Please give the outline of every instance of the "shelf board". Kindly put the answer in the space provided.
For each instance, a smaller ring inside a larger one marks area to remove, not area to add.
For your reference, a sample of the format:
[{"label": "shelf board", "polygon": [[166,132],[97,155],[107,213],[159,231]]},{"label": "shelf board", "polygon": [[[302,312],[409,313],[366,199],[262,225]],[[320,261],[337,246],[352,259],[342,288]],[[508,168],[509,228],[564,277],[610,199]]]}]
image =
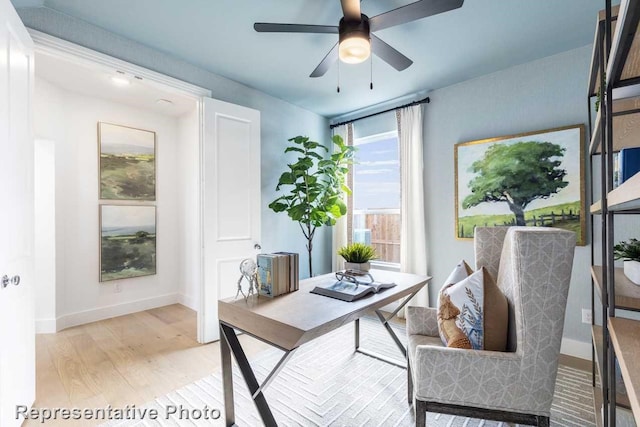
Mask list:
[{"label": "shelf board", "polygon": [[[603,374],[603,370],[604,366],[602,365],[603,361],[604,348],[603,343],[603,327],[598,325],[592,325],[592,330],[591,328],[593,344],[595,349],[595,359],[598,377],[602,382]],[[618,390],[616,394],[616,404],[621,407],[626,408],[630,408],[630,403],[626,392],[621,392]]]},{"label": "shelf board", "polygon": [[599,214],[601,214],[602,206],[600,199],[590,206],[590,213],[594,215]]},{"label": "shelf board", "polygon": [[[619,12],[620,5],[616,5],[611,7],[611,10],[612,20],[614,20],[614,24]],[[598,20],[603,22],[606,18],[606,10],[603,9],[598,12]]]},{"label": "shelf board", "polygon": [[609,211],[627,211],[640,209],[640,173],[638,173],[607,194],[607,199]]},{"label": "shelf board", "polygon": [[640,395],[640,322],[635,320],[620,318],[608,318],[608,325],[615,354],[617,358],[628,395],[631,408],[636,424],[640,425],[640,402],[637,400]]},{"label": "shelf board", "polygon": [[600,108],[597,113],[593,126],[592,134],[589,146],[589,151],[592,155],[600,152],[600,147],[602,139],[601,136],[601,116],[602,108]]},{"label": "shelf board", "polygon": [[594,414],[596,427],[602,427],[603,425],[602,415],[603,397],[602,389],[597,384],[593,389],[593,394]]},{"label": "shelf board", "polygon": [[[601,10],[598,14],[594,39],[590,68],[591,72],[588,93],[590,97],[596,95],[600,80],[599,65],[600,61],[598,57],[598,46],[600,38],[600,31],[604,31],[604,22],[606,18],[606,10]],[[612,6],[612,34],[615,29],[616,22],[619,9],[619,5]]]},{"label": "shelf board", "polygon": [[596,325],[592,325],[591,330],[593,343],[595,351],[595,356],[596,370],[600,379],[604,378],[603,377],[602,364],[604,347],[603,346],[603,327]]},{"label": "shelf board", "polygon": [[[640,286],[634,284],[625,276],[622,268],[615,268],[615,303],[616,309],[620,309],[636,311],[640,311]],[[597,289],[600,296],[602,296],[602,266],[591,266],[591,274]]]},{"label": "shelf board", "polygon": [[610,56],[607,65],[606,83],[608,87],[617,87],[640,76],[640,31],[638,31],[638,25],[640,22],[640,5],[634,0],[622,0],[619,8],[617,21],[615,27],[615,31],[612,27],[612,42]]},{"label": "shelf board", "polygon": [[[624,148],[630,148],[639,146],[640,136],[640,97],[636,97],[614,100],[613,107],[613,151],[619,151]],[[601,151],[601,144],[603,139],[601,133],[601,116],[602,108],[600,108],[595,119],[589,150],[591,154],[599,154]]]}]

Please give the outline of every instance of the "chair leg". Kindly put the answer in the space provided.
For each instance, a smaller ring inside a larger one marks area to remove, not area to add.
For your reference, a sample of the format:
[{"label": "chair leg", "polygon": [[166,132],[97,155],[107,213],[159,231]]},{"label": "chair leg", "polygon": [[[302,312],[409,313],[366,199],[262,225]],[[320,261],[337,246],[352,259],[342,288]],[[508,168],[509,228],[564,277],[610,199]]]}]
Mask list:
[{"label": "chair leg", "polygon": [[416,399],[414,407],[415,409],[415,421],[416,419],[415,427],[426,427],[426,418],[427,406],[426,402]]},{"label": "chair leg", "polygon": [[411,369],[409,361],[409,359],[407,356],[407,393],[408,403],[411,405],[413,402],[413,383]]},{"label": "chair leg", "polygon": [[537,419],[537,426],[540,427],[548,427],[550,426],[550,422],[549,417],[543,416],[538,416]]}]

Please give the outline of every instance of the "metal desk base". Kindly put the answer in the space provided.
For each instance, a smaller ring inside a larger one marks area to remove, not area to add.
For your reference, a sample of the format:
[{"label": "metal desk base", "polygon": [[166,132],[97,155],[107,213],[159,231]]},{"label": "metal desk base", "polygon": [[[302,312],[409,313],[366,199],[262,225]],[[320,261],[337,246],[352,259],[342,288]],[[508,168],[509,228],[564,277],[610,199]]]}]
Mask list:
[{"label": "metal desk base", "polygon": [[[263,392],[295,352],[297,348],[290,350],[283,349],[274,344],[254,336],[258,339],[284,351],[284,355],[268,375],[263,384],[259,384],[237,337],[234,327],[221,321],[220,325],[221,337],[220,342],[225,415],[226,426],[235,426],[235,420],[233,385],[233,378],[231,354],[234,356],[256,407],[263,422],[267,427],[278,426],[264,395]],[[395,316],[418,292],[418,290],[406,298],[387,319],[379,310],[374,310],[377,316],[398,347],[406,360],[407,351],[389,324],[389,320]],[[360,348],[360,331],[359,318],[355,322],[355,351],[377,359],[406,369],[406,365],[382,355]]]}]

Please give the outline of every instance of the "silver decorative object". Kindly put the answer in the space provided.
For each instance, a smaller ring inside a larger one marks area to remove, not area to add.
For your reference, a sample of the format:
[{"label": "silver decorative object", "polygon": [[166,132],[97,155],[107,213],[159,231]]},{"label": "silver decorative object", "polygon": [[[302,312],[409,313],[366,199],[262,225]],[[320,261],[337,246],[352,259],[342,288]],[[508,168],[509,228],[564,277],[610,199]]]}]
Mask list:
[{"label": "silver decorative object", "polygon": [[[239,294],[242,294],[246,301],[250,295],[258,292],[258,276],[257,278],[258,268],[256,262],[250,258],[246,259],[242,260],[239,266],[240,271],[242,274],[239,279],[237,283],[237,292],[235,298],[237,299]],[[249,287],[246,295],[242,289],[242,282],[245,278],[249,284]]]}]

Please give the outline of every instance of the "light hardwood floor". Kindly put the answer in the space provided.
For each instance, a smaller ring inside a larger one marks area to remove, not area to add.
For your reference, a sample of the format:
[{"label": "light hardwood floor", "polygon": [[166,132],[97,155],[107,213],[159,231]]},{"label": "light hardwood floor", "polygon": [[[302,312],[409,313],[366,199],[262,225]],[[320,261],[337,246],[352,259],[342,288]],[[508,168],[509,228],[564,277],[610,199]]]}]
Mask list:
[{"label": "light hardwood floor", "polygon": [[[220,351],[218,342],[202,346],[196,342],[196,312],[177,304],[71,328],[55,334],[41,334],[36,337],[37,368],[35,408],[101,408],[109,405],[120,408],[134,404],[138,406],[212,373],[220,367]],[[248,356],[258,353],[269,346],[243,334],[240,339]],[[46,423],[47,426],[93,425],[101,423],[64,421]],[[42,425],[31,419],[25,426]]]}]

